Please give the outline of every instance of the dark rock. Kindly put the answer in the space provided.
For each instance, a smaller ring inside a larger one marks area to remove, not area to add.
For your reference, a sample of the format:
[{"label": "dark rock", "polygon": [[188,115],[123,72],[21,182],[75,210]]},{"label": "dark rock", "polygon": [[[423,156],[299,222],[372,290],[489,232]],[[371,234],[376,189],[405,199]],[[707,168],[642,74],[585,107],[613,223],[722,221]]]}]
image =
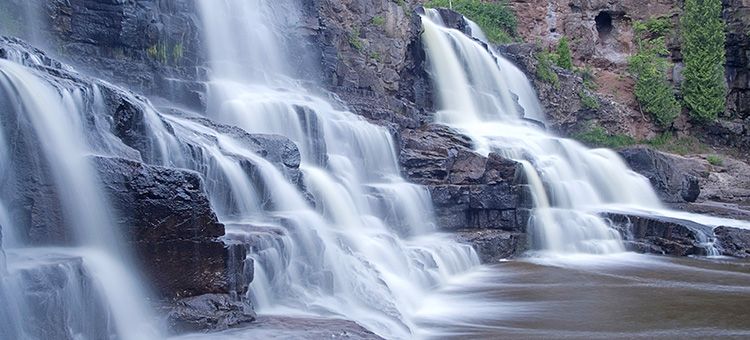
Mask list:
[{"label": "dark rock", "polygon": [[750,257],[750,230],[723,226],[718,226],[714,231],[716,238],[717,244],[723,255],[744,258]]},{"label": "dark rock", "polygon": [[119,212],[117,222],[125,237],[133,244],[140,266],[150,278],[156,291],[163,297],[185,297],[208,293],[225,293],[234,289],[232,274],[240,268],[230,268],[230,262],[238,266],[245,257],[243,253],[230,252],[227,247],[219,238],[224,235],[224,226],[218,222],[204,191],[201,177],[194,172],[147,165],[130,160],[96,157],[94,161],[112,205]]},{"label": "dark rock", "polygon": [[167,317],[168,324],[171,331],[178,334],[183,333],[203,331],[219,331],[249,323],[255,320],[255,314],[252,307],[248,301],[240,301],[232,298],[228,295],[224,294],[206,294],[202,295],[181,299],[173,303],[173,306]]},{"label": "dark rock", "polygon": [[470,244],[477,252],[481,259],[482,263],[494,263],[503,259],[515,257],[520,255],[528,249],[526,234],[490,229],[464,229],[456,231],[456,237],[459,242]]},{"label": "dark rock", "polygon": [[611,221],[613,225],[621,231],[629,250],[677,256],[700,255],[707,255],[706,246],[713,234],[712,228],[707,226],[690,221],[654,215],[643,215],[631,213],[626,214],[618,212],[603,212],[603,216]]},{"label": "dark rock", "polygon": [[644,147],[637,147],[620,150],[619,153],[633,170],[648,178],[657,193],[662,200],[669,203],[690,202],[694,202],[700,194],[699,177],[705,175],[698,172],[692,165],[690,160],[679,156],[667,154]]}]

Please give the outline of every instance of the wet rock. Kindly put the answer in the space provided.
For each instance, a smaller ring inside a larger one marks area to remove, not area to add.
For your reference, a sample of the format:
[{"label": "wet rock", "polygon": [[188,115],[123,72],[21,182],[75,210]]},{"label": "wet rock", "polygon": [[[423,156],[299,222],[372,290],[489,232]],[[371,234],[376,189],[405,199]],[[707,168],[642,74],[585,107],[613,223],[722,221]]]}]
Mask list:
[{"label": "wet rock", "polygon": [[119,213],[117,222],[123,235],[132,243],[141,268],[145,270],[159,296],[168,297],[185,297],[208,293],[226,293],[234,288],[231,273],[238,272],[240,268],[230,268],[230,264],[240,267],[245,253],[230,252],[228,248],[219,238],[224,235],[224,226],[218,222],[204,191],[201,177],[194,172],[147,165],[137,162],[123,159],[96,157],[94,161],[113,208]]},{"label": "wet rock", "polygon": [[717,244],[723,255],[744,258],[750,258],[750,230],[723,226],[718,226],[714,231],[716,238]]},{"label": "wet rock", "polygon": [[689,159],[675,155],[663,153],[644,147],[621,149],[619,153],[633,170],[648,178],[657,193],[662,200],[669,203],[692,202],[696,201],[700,194],[700,178],[707,175],[704,169]]},{"label": "wet rock", "polygon": [[632,213],[606,212],[601,215],[610,220],[615,228],[619,228],[629,250],[643,252],[677,256],[700,255],[707,255],[706,246],[713,234],[712,227],[685,220],[653,215],[641,215]]},{"label": "wet rock", "polygon": [[491,229],[462,229],[455,232],[456,239],[460,242],[470,244],[478,254],[482,263],[495,263],[503,259],[515,257],[520,255],[528,249],[527,240],[527,234]]},{"label": "wet rock", "polygon": [[168,315],[167,320],[170,330],[174,333],[183,333],[203,331],[219,331],[238,326],[254,321],[256,316],[251,304],[246,300],[242,301],[232,298],[226,294],[205,294],[197,296],[181,299],[174,302],[171,310]]}]

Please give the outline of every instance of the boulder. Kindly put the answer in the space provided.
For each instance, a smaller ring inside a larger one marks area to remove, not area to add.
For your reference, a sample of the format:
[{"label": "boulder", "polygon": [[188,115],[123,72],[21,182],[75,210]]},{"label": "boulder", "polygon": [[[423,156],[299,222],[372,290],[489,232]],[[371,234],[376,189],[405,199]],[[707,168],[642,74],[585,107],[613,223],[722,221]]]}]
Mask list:
[{"label": "boulder", "polygon": [[94,162],[104,186],[104,190],[117,214],[117,224],[127,240],[132,243],[137,259],[160,297],[186,297],[209,293],[226,293],[237,289],[233,273],[240,272],[245,255],[243,251],[231,251],[220,239],[224,234],[224,226],[219,223],[203,188],[201,177],[196,172],[153,166],[125,159],[96,157]]},{"label": "boulder", "polygon": [[750,258],[750,230],[724,226],[720,226],[714,229],[717,244],[723,255],[744,258]]},{"label": "boulder", "polygon": [[256,316],[252,306],[247,300],[232,299],[228,294],[205,294],[203,295],[180,299],[173,303],[171,309],[168,313],[167,319],[169,330],[176,334],[194,332],[219,331],[238,326],[254,321]]},{"label": "boulder", "polygon": [[620,150],[619,153],[634,171],[648,178],[660,198],[667,203],[696,202],[700,194],[700,178],[707,176],[706,170],[701,165],[690,159],[675,155],[663,153],[646,147],[634,147]]},{"label": "boulder", "polygon": [[467,243],[472,246],[480,257],[481,262],[486,264],[499,262],[500,260],[515,257],[520,255],[528,249],[527,238],[527,234],[524,233],[510,232],[492,229],[462,229],[455,232],[456,238],[459,242]]}]

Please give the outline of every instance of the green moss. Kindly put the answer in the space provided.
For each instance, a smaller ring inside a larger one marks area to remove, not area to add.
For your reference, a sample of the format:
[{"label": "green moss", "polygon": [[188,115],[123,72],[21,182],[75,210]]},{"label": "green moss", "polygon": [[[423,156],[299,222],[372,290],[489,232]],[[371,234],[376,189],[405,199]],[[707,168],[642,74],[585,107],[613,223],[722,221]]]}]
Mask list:
[{"label": "green moss", "polygon": [[671,133],[663,133],[652,139],[641,142],[661,151],[683,155],[691,154],[704,153],[709,151],[709,148],[695,137],[689,136],[676,137]]},{"label": "green moss", "polygon": [[496,43],[508,43],[513,42],[516,35],[517,19],[512,9],[508,6],[506,1],[489,2],[480,0],[429,0],[425,3],[425,7],[436,8],[440,7],[449,8],[452,1],[452,9],[464,15],[478,24],[485,33],[490,41]]}]

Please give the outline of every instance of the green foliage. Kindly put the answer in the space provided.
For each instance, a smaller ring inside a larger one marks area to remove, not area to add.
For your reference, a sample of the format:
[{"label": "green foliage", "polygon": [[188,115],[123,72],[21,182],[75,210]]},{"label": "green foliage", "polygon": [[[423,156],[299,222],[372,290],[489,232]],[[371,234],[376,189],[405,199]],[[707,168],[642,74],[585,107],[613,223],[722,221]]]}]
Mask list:
[{"label": "green foliage", "polygon": [[665,132],[649,140],[643,141],[641,142],[658,150],[671,153],[683,155],[708,152],[709,148],[695,137],[689,136],[676,137],[671,133]]},{"label": "green foliage", "polygon": [[610,134],[601,127],[590,123],[586,129],[573,135],[573,138],[583,143],[593,147],[620,148],[636,144],[636,140],[629,136],[621,134]]},{"label": "green foliage", "polygon": [[636,21],[634,25],[636,35],[635,40],[637,47],[637,52],[629,58],[629,71],[636,78],[635,95],[643,110],[653,116],[659,125],[666,127],[670,126],[679,115],[682,109],[680,104],[675,97],[673,88],[667,77],[670,66],[668,59],[669,52],[666,47],[666,41],[664,36],[670,29],[668,19],[661,18],[657,19],[651,19],[645,22]]},{"label": "green foliage", "polygon": [[516,35],[517,19],[512,9],[508,6],[506,1],[488,2],[480,0],[428,0],[425,4],[425,7],[435,8],[440,7],[448,8],[451,1],[453,10],[461,13],[477,23],[485,33],[490,41],[496,43],[509,43],[513,41],[513,37]]},{"label": "green foliage", "polygon": [[382,58],[379,52],[374,51],[369,54],[370,58],[376,60],[374,61],[381,62],[382,60]]},{"label": "green foliage", "polygon": [[588,65],[583,68],[577,68],[576,71],[582,79],[584,87],[589,90],[597,90],[599,85],[595,82],[593,69]]},{"label": "green foliage", "polygon": [[349,41],[350,45],[358,51],[362,51],[364,47],[364,44],[362,40],[359,36],[360,36],[360,28],[358,27],[354,27],[350,33],[349,36]]},{"label": "green foliage", "polygon": [[559,89],[560,85],[559,78],[552,67],[555,56],[547,51],[541,51],[536,54],[537,64],[536,70],[536,74],[538,78],[545,82],[553,85]]},{"label": "green foliage", "polygon": [[600,104],[598,100],[593,96],[589,94],[586,90],[582,90],[579,92],[579,96],[581,100],[581,102],[584,108],[592,110],[595,110],[600,108]]},{"label": "green foliage", "polygon": [[164,64],[168,63],[169,59],[168,58],[168,47],[166,42],[161,42],[161,41],[156,44],[151,46],[147,50],[149,57],[155,60]]},{"label": "green foliage", "polygon": [[716,119],[719,113],[725,111],[726,91],[726,84],[724,78],[724,65],[726,61],[725,50],[725,24],[721,17],[722,5],[721,0],[684,0],[684,13],[681,19],[682,45],[685,66],[683,73],[682,92],[685,104],[690,110],[691,118],[700,121],[711,121]]},{"label": "green foliage", "polygon": [[706,159],[711,165],[718,166],[722,166],[723,164],[723,160],[720,156],[716,155],[708,155],[706,158]]},{"label": "green foliage", "polygon": [[568,70],[572,70],[573,68],[572,56],[567,37],[562,37],[559,42],[556,51],[557,56],[556,61],[557,66]]},{"label": "green foliage", "polygon": [[182,60],[184,53],[183,43],[176,43],[172,48],[172,56],[174,63],[178,63]]},{"label": "green foliage", "polygon": [[371,19],[371,23],[374,25],[383,27],[385,23],[385,19],[381,16],[375,16]]}]

